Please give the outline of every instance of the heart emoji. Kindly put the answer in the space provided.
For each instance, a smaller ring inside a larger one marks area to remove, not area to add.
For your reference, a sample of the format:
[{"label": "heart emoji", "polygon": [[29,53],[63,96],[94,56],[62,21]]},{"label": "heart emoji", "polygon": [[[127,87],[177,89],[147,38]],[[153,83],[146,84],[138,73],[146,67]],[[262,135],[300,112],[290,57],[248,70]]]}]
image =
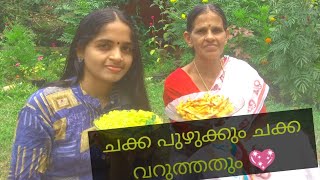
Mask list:
[{"label": "heart emoji", "polygon": [[253,150],[249,155],[249,159],[252,164],[257,167],[263,171],[269,166],[271,165],[275,158],[275,154],[272,149],[267,149],[262,152],[261,152],[257,150]]}]

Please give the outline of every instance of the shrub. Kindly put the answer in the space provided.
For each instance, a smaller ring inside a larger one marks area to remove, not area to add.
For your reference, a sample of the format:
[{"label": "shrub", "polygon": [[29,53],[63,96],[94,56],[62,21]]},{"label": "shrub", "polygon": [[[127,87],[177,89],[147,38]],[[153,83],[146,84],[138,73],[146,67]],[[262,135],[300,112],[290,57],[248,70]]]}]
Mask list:
[{"label": "shrub", "polygon": [[14,23],[11,25],[7,25],[3,33],[3,38],[0,43],[0,47],[3,49],[0,52],[0,59],[1,57],[0,65],[0,69],[3,75],[3,81],[10,81],[14,80],[17,76],[23,77],[30,69],[36,65],[37,61],[37,53],[35,49],[34,37],[35,37],[32,31],[24,26],[18,23]]},{"label": "shrub", "polygon": [[306,103],[312,105],[319,105],[320,99],[320,26],[319,22],[320,16],[319,10],[311,5],[310,1],[294,0],[288,1],[272,0],[271,4],[274,16],[277,20],[271,33],[272,42],[269,51],[269,62],[267,66],[268,75],[272,81],[273,84],[279,88],[279,95],[282,100],[287,103],[291,101],[299,103]]},{"label": "shrub", "polygon": [[[224,11],[228,20],[229,26],[228,28],[231,34],[228,45],[226,46],[225,53],[244,60],[251,61],[251,64],[255,64],[258,65],[267,55],[268,51],[268,47],[263,40],[269,35],[270,22],[269,24],[269,6],[267,2],[259,1],[259,2],[248,0],[238,1],[230,0],[200,1],[202,0],[195,1],[191,0],[177,1],[171,1],[155,0],[153,5],[158,6],[162,11],[163,19],[158,23],[163,25],[159,29],[164,30],[163,40],[170,45],[172,45],[176,48],[174,52],[176,52],[175,57],[179,60],[178,64],[183,65],[190,62],[190,57],[192,57],[192,53],[189,49],[182,36],[183,33],[186,29],[186,23],[187,15],[195,5],[205,3],[217,3]],[[179,53],[177,57],[177,52]]]},{"label": "shrub", "polygon": [[263,76],[271,87],[271,91],[273,95],[278,94],[277,99],[287,102],[291,99],[295,102],[301,102],[305,104],[319,104],[320,100],[320,51],[320,36],[319,11],[316,0],[299,0],[285,1],[281,0],[261,1],[244,0],[240,1],[228,0],[211,0],[206,1],[180,0],[171,1],[155,0],[153,5],[158,6],[162,11],[163,19],[158,22],[163,25],[157,28],[165,31],[163,38],[166,44],[173,45],[180,54],[176,58],[180,60],[180,66],[190,62],[192,55],[185,42],[182,35],[186,28],[186,16],[191,9],[196,5],[202,3],[217,3],[224,11],[229,23],[229,29],[231,37],[225,50],[225,53],[247,61],[257,69]]},{"label": "shrub", "polygon": [[72,1],[67,1],[58,5],[55,10],[55,14],[59,15],[59,18],[65,25],[64,31],[62,35],[58,40],[59,40],[67,44],[71,44],[73,38],[76,30],[82,18],[91,12],[91,11],[110,5],[111,1],[109,0],[78,0],[74,0]]}]

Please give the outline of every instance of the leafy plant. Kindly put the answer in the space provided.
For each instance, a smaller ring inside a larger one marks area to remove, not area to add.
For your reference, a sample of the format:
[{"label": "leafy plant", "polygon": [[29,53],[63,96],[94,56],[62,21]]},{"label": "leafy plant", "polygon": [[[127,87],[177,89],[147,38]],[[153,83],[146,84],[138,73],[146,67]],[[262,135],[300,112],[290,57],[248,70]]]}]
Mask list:
[{"label": "leafy plant", "polygon": [[0,31],[2,31],[5,24],[11,21],[18,22],[23,25],[31,28],[36,34],[35,42],[38,44],[43,44],[50,39],[55,40],[57,36],[61,34],[61,23],[53,13],[53,9],[59,4],[63,2],[62,0],[50,0],[52,1],[44,0],[20,0],[18,1],[1,1],[0,22]]},{"label": "leafy plant", "polygon": [[50,55],[47,57],[48,61],[47,67],[46,68],[47,70],[43,75],[48,82],[58,80],[61,76],[63,72],[66,59],[66,56],[64,55],[59,51],[52,51]]},{"label": "leafy plant", "polygon": [[58,40],[59,40],[67,44],[71,43],[76,30],[82,18],[91,12],[91,11],[110,5],[111,1],[109,0],[72,0],[74,1],[69,1],[62,3],[56,7],[55,12],[55,13],[60,15],[59,19],[66,24],[65,25],[64,31],[62,35]]},{"label": "leafy plant", "polygon": [[45,64],[41,61],[39,61],[35,63],[33,67],[32,65],[31,67],[27,65],[21,65],[18,67],[21,72],[22,72],[23,76],[21,76],[25,79],[30,80],[37,80],[44,79],[43,74],[44,73],[46,72]]},{"label": "leafy plant", "polygon": [[7,25],[3,33],[3,38],[0,44],[2,48],[0,52],[0,57],[2,60],[0,63],[0,69],[3,74],[2,78],[6,78],[6,81],[14,80],[18,76],[22,77],[24,74],[21,67],[28,69],[34,66],[37,62],[37,53],[35,49],[34,37],[36,37],[31,30],[22,25],[18,23],[13,23],[13,25]]},{"label": "leafy plant", "polygon": [[310,1],[293,0],[289,1],[272,0],[271,3],[274,16],[278,19],[271,34],[271,48],[269,49],[270,55],[270,60],[267,68],[273,84],[279,87],[280,90],[279,95],[285,103],[286,102],[291,101],[299,103],[306,103],[312,105],[319,105],[320,99],[320,26],[319,22],[320,16],[319,10],[312,7]]},{"label": "leafy plant", "polygon": [[232,36],[226,48],[225,53],[251,62],[255,64],[259,64],[261,60],[267,56],[268,51],[268,47],[263,40],[268,36],[270,25],[268,20],[269,14],[269,6],[267,2],[261,1],[258,2],[249,0],[238,1],[230,0],[216,0],[200,1],[202,0],[195,1],[191,0],[177,1],[173,1],[154,0],[152,5],[160,7],[162,13],[163,19],[158,22],[163,25],[159,29],[165,32],[164,33],[162,38],[167,46],[171,45],[175,47],[175,52],[182,53],[176,57],[182,65],[190,62],[190,59],[184,59],[192,57],[192,53],[182,37],[183,32],[186,30],[186,21],[187,15],[193,7],[199,4],[212,3],[218,4],[224,11],[228,20],[229,26],[229,30]]},{"label": "leafy plant", "polygon": [[[179,60],[180,66],[190,62],[192,55],[182,37],[183,32],[186,30],[186,16],[195,5],[203,3],[217,3],[224,11],[229,23],[229,29],[231,36],[225,50],[225,53],[247,61],[257,69],[263,76],[271,87],[272,94],[286,102],[292,101],[297,103],[302,102],[305,104],[319,105],[320,99],[320,34],[320,14],[317,0],[296,0],[288,1],[282,0],[260,1],[244,0],[240,1],[228,0],[199,0],[195,1],[187,0],[182,1],[178,0],[162,1],[164,0],[154,0],[153,6],[157,6],[161,9],[163,18],[158,23],[163,25],[157,28],[164,31],[163,37],[164,43],[176,47],[175,52],[181,53],[175,58]],[[164,47],[158,47],[157,52]]]}]

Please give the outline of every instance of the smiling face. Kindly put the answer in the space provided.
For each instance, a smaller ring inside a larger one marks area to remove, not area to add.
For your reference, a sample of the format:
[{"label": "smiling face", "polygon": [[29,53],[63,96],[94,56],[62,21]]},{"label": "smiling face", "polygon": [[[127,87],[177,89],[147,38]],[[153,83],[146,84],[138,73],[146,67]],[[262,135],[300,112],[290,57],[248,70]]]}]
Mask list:
[{"label": "smiling face", "polygon": [[84,80],[92,82],[92,84],[99,83],[114,83],[118,81],[127,73],[131,66],[133,60],[132,49],[131,34],[131,30],[128,25],[122,22],[118,19],[103,26],[98,34],[87,45],[84,49],[77,52],[77,56],[84,59],[84,69],[83,78]]},{"label": "smiling face", "polygon": [[184,37],[189,46],[194,48],[195,56],[196,59],[220,59],[223,53],[224,47],[226,45],[229,34],[227,30],[224,29],[223,22],[220,16],[213,12],[209,11],[199,15],[195,20],[191,32],[184,32]]}]

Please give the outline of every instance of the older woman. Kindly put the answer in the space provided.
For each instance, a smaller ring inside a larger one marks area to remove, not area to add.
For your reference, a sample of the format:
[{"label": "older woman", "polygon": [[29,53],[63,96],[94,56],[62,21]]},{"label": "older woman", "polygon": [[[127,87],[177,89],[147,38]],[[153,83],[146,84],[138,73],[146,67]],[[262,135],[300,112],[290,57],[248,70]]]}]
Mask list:
[{"label": "older woman", "polygon": [[[243,101],[243,107],[234,115],[252,114],[262,112],[266,112],[264,101],[268,93],[269,87],[259,75],[256,70],[251,67],[247,62],[228,56],[224,55],[224,49],[229,37],[229,32],[227,28],[227,21],[224,12],[219,6],[211,4],[197,5],[188,15],[187,22],[187,29],[183,35],[185,40],[188,45],[194,51],[194,56],[190,63],[183,67],[177,69],[168,76],[165,81],[163,98],[166,107],[172,106],[173,101],[189,94],[206,91],[221,92],[240,97]],[[234,155],[239,153],[245,165],[249,166],[248,155],[242,144],[238,142]],[[175,127],[177,131],[184,131],[189,128],[183,124],[176,124]],[[244,128],[248,127],[250,123],[240,123],[238,128]],[[172,122],[177,120],[171,117]]]},{"label": "older woman", "polygon": [[264,104],[269,88],[268,86],[255,70],[246,62],[232,57],[223,55],[224,48],[227,43],[229,35],[227,28],[227,21],[223,11],[218,6],[210,4],[196,6],[189,14],[187,21],[187,30],[183,33],[186,43],[194,50],[194,57],[188,65],[177,69],[167,77],[165,82],[163,99],[166,106],[174,100],[188,94],[204,91],[222,91],[238,95],[243,97],[245,105],[237,114],[249,114],[263,112],[267,111]]},{"label": "older woman", "polygon": [[[177,69],[168,76],[165,81],[163,99],[166,107],[172,107],[175,100],[184,98],[183,96],[195,93],[199,93],[205,91],[221,92],[237,96],[242,98],[244,102],[243,107],[233,115],[255,114],[261,112],[267,112],[264,104],[269,88],[269,87],[259,75],[255,69],[250,66],[247,62],[228,56],[224,55],[224,48],[227,43],[229,35],[227,28],[227,21],[224,12],[217,5],[209,4],[195,6],[188,16],[187,23],[187,29],[183,35],[186,42],[193,51],[194,56],[190,63],[183,67]],[[175,159],[182,159],[187,158],[188,160],[197,159],[210,156],[212,157],[222,155],[226,156],[231,154],[242,161],[246,172],[251,163],[248,160],[248,153],[242,142],[236,144],[224,143],[221,144],[213,143],[195,152],[184,151],[188,153],[175,152]],[[290,173],[283,173],[278,172],[274,173],[267,173],[255,175],[250,175],[230,177],[221,179],[280,179],[284,179]],[[185,131],[189,127],[185,124],[178,123],[174,126],[176,130]],[[306,177],[306,174],[310,175],[310,172],[304,171],[296,171],[293,177]],[[250,126],[249,123],[240,123],[238,128],[245,128]],[[207,178],[212,177],[204,175],[200,178]],[[169,116],[172,121],[178,120],[173,118]],[[251,128],[258,124],[254,122]],[[214,176],[219,176],[216,171]],[[181,179],[189,179],[186,176]],[[247,144],[251,144],[249,139]],[[196,177],[188,177],[194,179]]]}]

